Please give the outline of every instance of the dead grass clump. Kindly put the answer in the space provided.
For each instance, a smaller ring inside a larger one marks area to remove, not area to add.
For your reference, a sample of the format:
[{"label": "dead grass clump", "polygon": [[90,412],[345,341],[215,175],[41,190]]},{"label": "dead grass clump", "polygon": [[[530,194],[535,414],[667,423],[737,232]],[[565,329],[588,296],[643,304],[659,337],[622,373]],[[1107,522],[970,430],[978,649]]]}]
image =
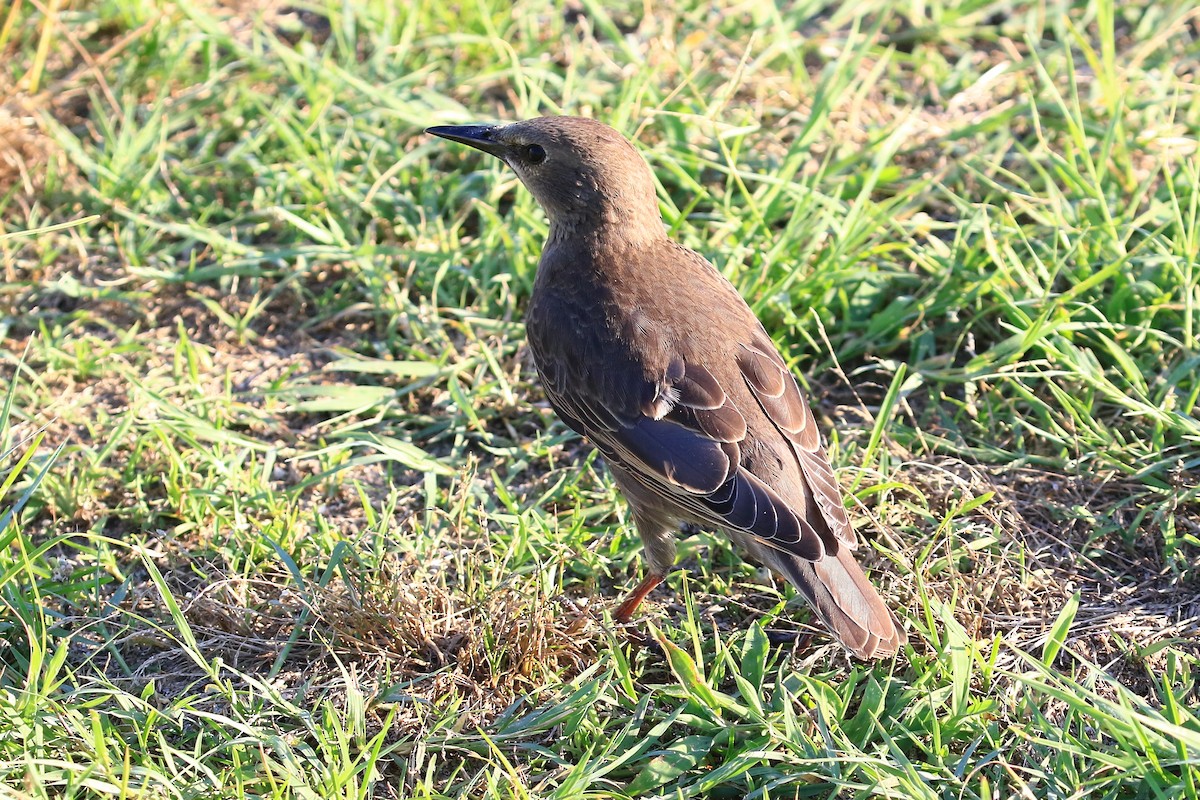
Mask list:
[{"label": "dead grass clump", "polygon": [[[386,558],[379,568],[353,570],[348,580],[337,579],[325,587],[312,584],[297,586],[290,573],[267,574],[252,579],[226,575],[214,565],[170,571],[165,578],[186,619],[197,652],[189,652],[185,637],[176,634],[153,584],[147,581],[126,600],[128,631],[111,643],[132,674],[112,675],[115,680],[142,684],[153,679],[159,702],[192,692],[210,678],[197,664],[218,660],[236,671],[228,676],[236,687],[241,676],[273,677],[273,685],[294,704],[334,698],[352,689],[378,701],[400,684],[411,707],[395,716],[396,736],[410,735],[427,722],[428,709],[451,709],[473,725],[486,724],[516,699],[544,685],[568,680],[594,661],[600,629],[593,619],[532,587],[507,586],[474,595],[459,582],[452,583],[428,560],[412,556]],[[168,637],[138,619],[156,619]],[[353,688],[347,682],[348,670],[355,675]]]},{"label": "dead grass clump", "polygon": [[376,574],[357,578],[349,591],[333,591],[323,598],[317,613],[330,630],[333,646],[350,652],[375,651],[386,653],[405,672],[418,675],[449,667],[474,696],[495,698],[498,691],[506,704],[519,694],[550,680],[566,679],[582,670],[594,657],[596,629],[590,617],[579,616],[540,594],[536,587],[524,591],[509,584],[476,597],[429,574],[414,557],[400,561],[388,561]]}]

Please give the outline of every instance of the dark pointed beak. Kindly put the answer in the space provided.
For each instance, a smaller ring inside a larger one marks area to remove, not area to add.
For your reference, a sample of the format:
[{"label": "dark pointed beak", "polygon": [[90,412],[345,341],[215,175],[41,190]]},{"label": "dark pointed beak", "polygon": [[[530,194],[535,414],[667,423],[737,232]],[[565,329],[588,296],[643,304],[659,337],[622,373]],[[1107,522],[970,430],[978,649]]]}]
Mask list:
[{"label": "dark pointed beak", "polygon": [[425,132],[448,140],[468,145],[502,159],[508,147],[495,139],[494,134],[503,126],[495,125],[482,125],[436,126],[427,128]]}]

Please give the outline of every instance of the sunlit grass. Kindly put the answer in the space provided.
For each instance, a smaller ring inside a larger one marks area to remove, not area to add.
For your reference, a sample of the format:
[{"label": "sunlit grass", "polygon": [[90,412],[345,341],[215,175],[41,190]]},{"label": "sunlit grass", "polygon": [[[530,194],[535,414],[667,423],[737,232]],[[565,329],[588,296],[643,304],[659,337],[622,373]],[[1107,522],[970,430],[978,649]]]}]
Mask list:
[{"label": "sunlit grass", "polygon": [[[829,4],[620,6],[340,2],[296,10],[145,3],[17,3],[0,16],[0,537],[0,777],[22,796],[511,797],[1186,797],[1200,796],[1200,613],[1194,588],[1200,560],[1200,186],[1196,16],[1189,4]],[[631,632],[614,629],[605,611],[642,570],[636,533],[600,459],[553,416],[533,379],[520,325],[546,229],[545,217],[502,164],[420,135],[425,125],[527,117],[546,112],[600,117],[633,137],[653,168],[671,235],[706,255],[742,290],[808,388],[863,538],[864,561],[908,627],[911,645],[894,663],[856,664],[808,627],[804,604],[709,532],[680,541],[680,565]]]}]

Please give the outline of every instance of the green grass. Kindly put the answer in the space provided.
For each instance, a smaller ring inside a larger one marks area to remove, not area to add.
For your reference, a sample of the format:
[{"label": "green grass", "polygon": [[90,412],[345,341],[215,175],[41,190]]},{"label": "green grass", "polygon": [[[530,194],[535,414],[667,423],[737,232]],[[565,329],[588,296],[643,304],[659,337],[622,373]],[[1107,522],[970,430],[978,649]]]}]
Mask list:
[{"label": "green grass", "polygon": [[[0,15],[0,787],[17,797],[607,797],[1200,798],[1200,302],[1200,31],[1193,3],[1065,2],[661,4],[645,19],[642,4],[318,2],[299,15],[273,6],[104,2],[18,3]],[[855,664],[819,633],[790,588],[765,578],[711,533],[681,541],[680,565],[631,631],[614,630],[606,611],[642,573],[637,537],[603,464],[548,410],[523,349],[522,317],[547,224],[503,165],[420,134],[428,124],[515,119],[546,112],[594,115],[632,135],[658,175],[663,213],[676,238],[708,256],[742,290],[811,391],[875,579],[906,623],[912,644],[893,663]]]}]

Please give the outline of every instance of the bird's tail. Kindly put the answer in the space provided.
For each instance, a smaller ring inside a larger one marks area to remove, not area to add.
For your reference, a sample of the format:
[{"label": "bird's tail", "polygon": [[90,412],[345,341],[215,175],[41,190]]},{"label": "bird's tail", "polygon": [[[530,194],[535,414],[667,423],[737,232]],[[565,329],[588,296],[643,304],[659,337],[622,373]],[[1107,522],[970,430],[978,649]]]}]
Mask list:
[{"label": "bird's tail", "polygon": [[836,556],[828,555],[818,561],[809,561],[769,547],[762,547],[763,560],[787,577],[804,596],[835,637],[855,655],[862,659],[881,658],[894,655],[907,639],[897,619],[867,579],[847,547],[840,547]]}]

